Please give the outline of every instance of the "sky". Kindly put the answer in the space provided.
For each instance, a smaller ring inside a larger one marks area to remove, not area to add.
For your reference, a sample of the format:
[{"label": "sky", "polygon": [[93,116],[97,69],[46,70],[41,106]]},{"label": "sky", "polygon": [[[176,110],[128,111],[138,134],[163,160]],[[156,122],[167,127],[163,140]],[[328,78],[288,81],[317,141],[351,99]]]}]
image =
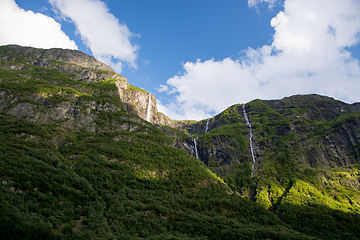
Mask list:
[{"label": "sky", "polygon": [[153,94],[158,99],[158,110],[173,119],[206,119],[222,111],[233,104],[242,104],[257,99],[278,99],[297,94],[321,94],[349,103],[360,102],[360,0],[183,0],[0,0],[0,45],[13,44],[43,48],[64,48],[80,50],[111,66],[115,71],[127,78],[129,83]]}]

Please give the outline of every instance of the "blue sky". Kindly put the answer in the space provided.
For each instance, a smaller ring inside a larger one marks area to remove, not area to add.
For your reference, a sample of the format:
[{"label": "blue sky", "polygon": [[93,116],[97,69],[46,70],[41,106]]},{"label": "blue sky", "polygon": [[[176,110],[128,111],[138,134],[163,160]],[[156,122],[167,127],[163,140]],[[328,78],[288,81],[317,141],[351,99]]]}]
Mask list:
[{"label": "blue sky", "polygon": [[[360,101],[360,48],[359,44],[360,32],[360,1],[356,0],[247,0],[102,0],[0,0],[0,7],[4,12],[0,14],[0,45],[11,43],[44,48],[56,47],[75,48],[91,55],[113,67],[116,71],[125,76],[131,84],[151,92],[159,100],[158,109],[174,119],[201,119],[209,117],[236,103],[245,103],[254,99],[274,99],[297,94],[316,93],[330,96],[348,102]],[[32,29],[27,23],[37,27]]]}]

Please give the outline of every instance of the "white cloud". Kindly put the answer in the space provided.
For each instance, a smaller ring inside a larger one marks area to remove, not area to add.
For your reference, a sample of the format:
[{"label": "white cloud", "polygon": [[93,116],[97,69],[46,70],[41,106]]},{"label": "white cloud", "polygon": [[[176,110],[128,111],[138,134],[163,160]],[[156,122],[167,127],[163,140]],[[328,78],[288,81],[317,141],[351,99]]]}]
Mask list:
[{"label": "white cloud", "polygon": [[166,85],[159,89],[176,95],[175,100],[166,106],[161,105],[159,109],[172,118],[179,119],[200,119],[208,117],[209,113],[219,112],[233,104],[247,102],[256,98],[271,99],[297,94],[316,93],[331,96],[349,102],[360,101],[360,65],[358,59],[353,58],[347,48],[359,43],[360,29],[360,1],[346,0],[286,0],[283,11],[279,12],[272,20],[271,24],[275,31],[272,44],[256,49],[242,50],[243,56],[237,60],[227,58],[221,61],[210,60],[184,63],[184,72],[168,80]]},{"label": "white cloud", "polygon": [[134,68],[137,68],[136,62],[138,46],[132,44],[129,39],[134,36],[134,35],[125,24],[121,24],[118,19],[111,14],[105,3],[99,0],[49,0],[53,7],[59,10],[63,19],[70,19],[75,24],[77,31],[84,43],[89,47],[95,58],[113,67],[116,71],[120,72],[123,66],[123,62],[125,62]]},{"label": "white cloud", "polygon": [[248,0],[248,5],[249,7],[253,7],[258,8],[256,7],[262,3],[268,3],[269,7],[270,8],[274,7],[274,6],[278,0]]},{"label": "white cloud", "polygon": [[69,38],[61,29],[61,25],[52,18],[40,13],[35,13],[31,11],[26,11],[17,5],[14,0],[0,0],[0,45],[15,44],[26,46],[29,46],[41,48],[52,48],[56,47],[60,48],[77,49],[75,42],[69,39]]},{"label": "white cloud", "polygon": [[168,86],[164,85],[160,85],[160,86],[157,90],[160,92],[168,92]]}]

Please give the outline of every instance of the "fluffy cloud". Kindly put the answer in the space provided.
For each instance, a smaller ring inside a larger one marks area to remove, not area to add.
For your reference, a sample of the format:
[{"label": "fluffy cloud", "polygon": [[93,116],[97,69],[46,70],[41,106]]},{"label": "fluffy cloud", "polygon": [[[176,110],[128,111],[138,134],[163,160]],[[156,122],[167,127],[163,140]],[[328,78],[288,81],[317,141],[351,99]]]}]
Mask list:
[{"label": "fluffy cloud", "polygon": [[255,8],[262,3],[267,3],[269,4],[269,8],[273,7],[276,3],[279,0],[248,0],[248,6],[251,7],[255,7]]},{"label": "fluffy cloud", "polygon": [[256,98],[271,99],[297,94],[316,93],[331,96],[349,102],[360,101],[360,65],[357,59],[352,58],[351,53],[348,49],[359,42],[360,30],[360,2],[351,0],[286,0],[284,4],[284,11],[279,12],[271,21],[271,26],[275,29],[272,44],[256,49],[249,49],[242,51],[243,55],[240,59],[235,60],[228,58],[221,61],[208,60],[206,61],[188,62],[183,65],[184,72],[168,80],[160,89],[176,96],[174,101],[166,105],[160,105],[159,109],[169,116],[176,119],[200,119],[208,117],[210,113],[219,112],[233,104],[247,102]]},{"label": "fluffy cloud", "polygon": [[35,13],[31,11],[26,11],[18,7],[14,0],[0,0],[0,45],[13,44],[43,48],[51,48],[55,47],[73,49],[77,49],[75,42],[70,40],[68,36],[61,30],[61,25],[52,18],[39,13]]},{"label": "fluffy cloud", "polygon": [[136,68],[136,62],[138,46],[131,44],[130,39],[134,34],[130,32],[127,26],[119,23],[119,20],[110,13],[105,3],[99,0],[49,0],[53,7],[59,11],[63,19],[71,20],[75,25],[78,33],[83,41],[91,50],[95,58],[113,67],[116,71],[121,72],[124,62],[128,63],[131,67]]}]

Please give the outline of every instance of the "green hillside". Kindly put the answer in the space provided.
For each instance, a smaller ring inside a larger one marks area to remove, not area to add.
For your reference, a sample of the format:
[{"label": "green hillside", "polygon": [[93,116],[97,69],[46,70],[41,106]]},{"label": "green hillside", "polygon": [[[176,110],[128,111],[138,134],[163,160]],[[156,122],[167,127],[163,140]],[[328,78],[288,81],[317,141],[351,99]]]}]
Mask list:
[{"label": "green hillside", "polygon": [[[350,105],[319,96],[299,96],[277,102],[256,100],[246,105],[253,132],[256,157],[255,172],[252,178],[252,160],[249,148],[249,129],[244,120],[242,105],[235,105],[211,119],[205,132],[206,120],[195,123],[189,121],[183,126],[194,131],[187,133],[162,125],[152,124],[129,112],[119,95],[118,84],[127,80],[107,66],[80,52],[60,49],[45,50],[15,46],[1,46],[0,51],[0,210],[0,235],[2,239],[360,239],[359,146],[359,113],[357,105]],[[198,137],[199,160],[191,155],[192,137]],[[126,91],[144,91],[130,86]],[[309,111],[315,107],[320,111]]]},{"label": "green hillside", "polygon": [[324,96],[312,95],[303,96],[299,95],[279,100],[268,101],[256,100],[246,104],[245,108],[252,126],[254,150],[256,161],[254,173],[252,178],[252,159],[249,144],[249,127],[244,120],[243,105],[235,105],[209,120],[207,133],[204,129],[207,119],[195,125],[194,135],[198,137],[198,144],[199,158],[221,177],[222,177],[232,190],[246,196],[272,212],[295,230],[325,239],[344,239],[352,237],[358,239],[357,227],[359,220],[360,194],[359,189],[360,163],[360,119],[359,104],[347,104]]}]

